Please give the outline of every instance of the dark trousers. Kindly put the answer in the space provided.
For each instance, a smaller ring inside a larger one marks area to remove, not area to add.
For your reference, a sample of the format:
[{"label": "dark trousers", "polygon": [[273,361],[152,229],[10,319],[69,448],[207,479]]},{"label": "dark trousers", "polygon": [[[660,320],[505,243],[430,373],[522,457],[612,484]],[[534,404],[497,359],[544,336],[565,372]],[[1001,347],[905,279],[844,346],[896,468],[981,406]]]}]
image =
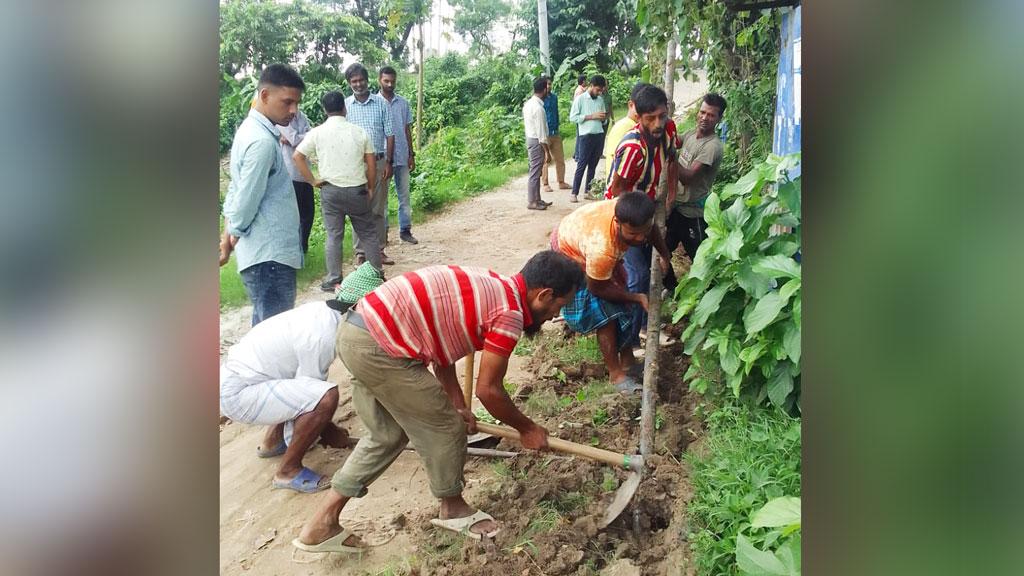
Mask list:
[{"label": "dark trousers", "polygon": [[293,308],[296,296],[296,269],[275,261],[266,261],[251,266],[241,271],[240,275],[245,289],[253,305],[252,325],[254,326],[262,321],[275,315]]},{"label": "dark trousers", "polygon": [[[707,225],[703,217],[690,218],[682,215],[676,210],[672,210],[666,222],[666,243],[670,252],[674,251],[681,243],[691,260],[695,258],[699,245],[707,236],[706,231]],[[673,272],[666,279],[665,288],[674,289],[677,282]]]},{"label": "dark trousers", "polygon": [[597,165],[602,155],[604,143],[604,133],[582,135],[577,138],[576,149],[578,151],[577,164],[573,180],[572,195],[577,196],[583,183],[584,170],[587,175],[585,185],[582,189],[586,192],[594,178]]},{"label": "dark trousers", "polygon": [[300,181],[292,181],[299,213],[301,236],[301,246],[303,254],[308,253],[308,242],[314,220],[315,209],[314,194],[314,190],[312,184]]}]

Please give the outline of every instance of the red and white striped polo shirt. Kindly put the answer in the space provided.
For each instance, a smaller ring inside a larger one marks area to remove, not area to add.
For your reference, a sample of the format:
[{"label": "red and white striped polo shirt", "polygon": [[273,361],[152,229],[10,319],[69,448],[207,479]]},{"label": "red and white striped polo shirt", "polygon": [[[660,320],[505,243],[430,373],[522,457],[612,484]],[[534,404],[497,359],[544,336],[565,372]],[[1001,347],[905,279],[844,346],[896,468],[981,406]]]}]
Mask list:
[{"label": "red and white striped polo shirt", "polygon": [[608,175],[605,198],[612,199],[611,186],[614,174],[618,174],[625,184],[625,189],[645,192],[651,199],[655,199],[662,169],[667,162],[674,162],[677,157],[677,151],[681,146],[674,121],[670,119],[667,122],[662,139],[653,148],[643,135],[642,126],[638,123],[625,134],[617,146],[613,158],[612,165],[608,170]]},{"label": "red and white striped polo shirt", "polygon": [[524,328],[533,322],[526,301],[526,286],[521,274],[505,277],[486,269],[454,266],[431,266],[391,279],[364,296],[356,306],[369,332],[385,352],[394,357],[417,359],[429,364],[448,366],[475,350],[490,351],[505,357],[510,356]]}]

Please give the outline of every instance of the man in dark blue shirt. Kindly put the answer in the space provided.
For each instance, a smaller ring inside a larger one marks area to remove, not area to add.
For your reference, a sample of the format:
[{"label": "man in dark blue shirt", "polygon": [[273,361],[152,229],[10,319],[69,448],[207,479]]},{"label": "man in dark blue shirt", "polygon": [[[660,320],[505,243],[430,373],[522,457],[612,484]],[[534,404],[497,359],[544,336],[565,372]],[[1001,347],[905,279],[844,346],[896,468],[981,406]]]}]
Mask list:
[{"label": "man in dark blue shirt", "polygon": [[565,182],[565,166],[562,140],[559,131],[558,96],[551,91],[551,80],[548,78],[548,95],[543,102],[546,119],[549,132],[548,137],[548,145],[546,151],[545,163],[541,173],[544,192],[552,192],[553,190],[549,184],[548,175],[548,167],[554,162],[559,189],[566,190],[571,189],[570,185]]}]

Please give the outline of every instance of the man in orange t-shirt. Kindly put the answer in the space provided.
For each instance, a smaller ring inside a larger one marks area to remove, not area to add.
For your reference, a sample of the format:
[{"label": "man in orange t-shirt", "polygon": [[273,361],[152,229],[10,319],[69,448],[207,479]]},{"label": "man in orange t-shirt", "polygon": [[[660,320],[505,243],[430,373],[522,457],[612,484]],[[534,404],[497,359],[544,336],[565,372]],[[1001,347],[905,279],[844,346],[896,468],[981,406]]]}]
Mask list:
[{"label": "man in orange t-shirt", "polygon": [[632,318],[631,310],[638,305],[647,311],[648,298],[646,293],[630,293],[626,287],[626,276],[622,261],[628,248],[650,242],[659,253],[659,261],[664,271],[669,268],[669,252],[661,234],[654,224],[655,203],[642,192],[627,192],[612,200],[601,201],[581,207],[565,217],[552,237],[552,248],[570,257],[584,268],[587,279],[586,286],[580,288],[573,299],[561,310],[569,328],[584,334],[596,331],[601,353],[609,372],[610,382],[621,392],[639,392],[638,371],[631,371],[635,363],[633,348],[639,344],[639,326]]}]

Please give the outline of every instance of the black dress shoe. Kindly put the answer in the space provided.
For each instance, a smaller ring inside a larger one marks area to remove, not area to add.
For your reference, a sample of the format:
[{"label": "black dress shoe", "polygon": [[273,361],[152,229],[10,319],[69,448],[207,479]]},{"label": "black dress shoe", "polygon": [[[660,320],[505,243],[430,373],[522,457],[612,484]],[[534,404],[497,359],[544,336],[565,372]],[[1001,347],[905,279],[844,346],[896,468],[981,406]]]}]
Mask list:
[{"label": "black dress shoe", "polygon": [[402,231],[400,234],[401,241],[412,244],[418,244],[418,240],[411,234],[411,231]]},{"label": "black dress shoe", "polygon": [[528,205],[527,209],[532,210],[546,210],[548,205],[544,204],[536,204],[532,203]]}]

